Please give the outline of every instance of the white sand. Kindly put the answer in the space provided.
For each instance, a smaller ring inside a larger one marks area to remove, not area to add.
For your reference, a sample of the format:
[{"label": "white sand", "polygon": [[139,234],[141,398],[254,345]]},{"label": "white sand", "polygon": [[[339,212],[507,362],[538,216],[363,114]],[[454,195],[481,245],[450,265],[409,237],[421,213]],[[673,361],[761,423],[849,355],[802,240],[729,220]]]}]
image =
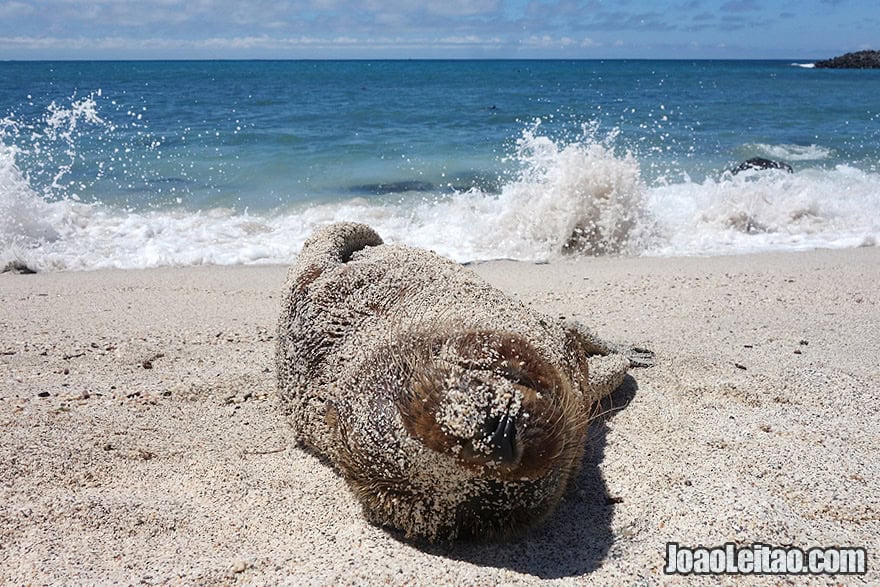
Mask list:
[{"label": "white sand", "polygon": [[[545,265],[499,262],[477,265],[474,269],[494,284],[548,313],[579,318],[609,340],[646,345],[657,352],[657,366],[633,372],[635,383],[613,396],[620,409],[593,427],[584,470],[554,517],[523,539],[509,544],[414,546],[364,523],[354,499],[331,469],[293,445],[274,398],[273,337],[285,267],[199,268],[0,276],[0,584],[162,583],[183,584],[241,583],[522,584],[540,581],[605,584],[662,582],[666,541],[715,546],[729,541],[801,546],[856,545],[868,548],[868,576],[836,578],[845,583],[880,583],[880,292],[880,248],[696,259],[594,259]],[[756,582],[775,585],[780,577],[766,577]]]}]

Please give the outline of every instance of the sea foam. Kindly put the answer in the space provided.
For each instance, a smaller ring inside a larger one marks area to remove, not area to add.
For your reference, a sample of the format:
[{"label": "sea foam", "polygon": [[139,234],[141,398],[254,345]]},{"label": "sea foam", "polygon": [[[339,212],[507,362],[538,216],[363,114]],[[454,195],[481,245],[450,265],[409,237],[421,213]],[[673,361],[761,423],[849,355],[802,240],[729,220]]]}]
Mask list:
[{"label": "sea foam", "polygon": [[805,145],[787,144],[782,144],[776,145],[770,144],[758,143],[753,145],[746,145],[747,148],[751,147],[755,151],[770,158],[785,161],[815,161],[827,159],[833,154],[831,150],[816,144]]},{"label": "sea foam", "polygon": [[649,207],[660,237],[643,253],[654,255],[712,255],[777,250],[800,250],[825,247],[844,248],[873,243],[880,232],[880,177],[842,164],[830,170],[808,169],[791,174],[781,170],[750,171],[733,176],[729,173],[697,183],[690,182],[654,188],[649,193]]},{"label": "sea foam", "polygon": [[[77,200],[65,160],[56,163],[57,173],[36,187],[16,163],[21,156],[34,156],[15,146],[0,145],[0,268],[14,260],[40,271],[222,264],[290,263],[308,236],[320,225],[345,220],[371,223],[388,242],[400,242],[428,248],[460,261],[506,258],[539,261],[581,255],[713,255],[772,250],[795,250],[818,247],[849,247],[875,243],[880,233],[880,175],[840,164],[830,169],[802,167],[792,174],[777,170],[749,171],[735,175],[725,171],[697,182],[689,179],[649,185],[642,176],[640,156],[624,149],[617,131],[601,133],[595,125],[586,125],[578,136],[565,140],[549,137],[538,122],[526,126],[507,157],[515,171],[501,182],[501,189],[431,192],[396,198],[350,198],[351,194],[259,212],[220,207],[194,211],[168,204],[140,209]],[[819,146],[759,145],[767,155],[783,154],[791,160],[820,160],[828,154]],[[88,108],[74,122],[100,124],[87,115]],[[56,118],[64,129],[72,128],[69,115]]]}]

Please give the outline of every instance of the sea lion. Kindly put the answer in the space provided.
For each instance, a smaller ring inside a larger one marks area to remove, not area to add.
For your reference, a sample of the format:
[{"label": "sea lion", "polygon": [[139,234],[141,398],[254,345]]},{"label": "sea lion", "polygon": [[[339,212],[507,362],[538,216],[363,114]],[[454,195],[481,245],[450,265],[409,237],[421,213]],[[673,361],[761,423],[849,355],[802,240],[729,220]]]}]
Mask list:
[{"label": "sea lion", "polygon": [[621,384],[629,367],[651,364],[651,352],[600,342],[576,322],[561,322],[539,313],[489,285],[470,270],[432,252],[400,245],[387,245],[368,225],[340,222],[321,229],[309,238],[288,274],[277,332],[276,364],[279,393],[298,441],[327,459],[337,468],[359,500],[368,521],[432,541],[462,537],[505,538],[525,529],[551,513],[581,464],[588,424],[597,400]]}]

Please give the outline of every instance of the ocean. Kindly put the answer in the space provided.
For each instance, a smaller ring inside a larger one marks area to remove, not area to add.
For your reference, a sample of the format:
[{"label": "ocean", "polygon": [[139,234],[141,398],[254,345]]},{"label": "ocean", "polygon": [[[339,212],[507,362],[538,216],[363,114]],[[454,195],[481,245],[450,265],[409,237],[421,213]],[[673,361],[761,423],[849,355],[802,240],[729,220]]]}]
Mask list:
[{"label": "ocean", "polygon": [[[417,245],[463,262],[503,258],[542,261],[582,255],[687,256],[876,245],[880,234],[880,72],[820,69],[789,61],[320,61],[0,62],[0,269],[13,260],[39,271],[223,264],[289,263],[315,227],[341,220],[368,222],[388,241]],[[793,169],[731,172],[740,162],[755,157],[784,161]]]}]

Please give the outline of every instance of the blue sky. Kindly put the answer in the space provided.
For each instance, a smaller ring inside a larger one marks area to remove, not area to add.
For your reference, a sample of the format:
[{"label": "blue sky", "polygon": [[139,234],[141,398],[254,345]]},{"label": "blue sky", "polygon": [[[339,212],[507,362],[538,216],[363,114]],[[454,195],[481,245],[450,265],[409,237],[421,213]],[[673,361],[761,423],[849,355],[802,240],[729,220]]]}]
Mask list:
[{"label": "blue sky", "polygon": [[0,0],[0,59],[237,58],[782,58],[815,59],[866,48],[880,49],[880,5],[877,0],[682,0],[669,2],[642,0],[517,0],[446,0],[422,2],[399,0]]}]

